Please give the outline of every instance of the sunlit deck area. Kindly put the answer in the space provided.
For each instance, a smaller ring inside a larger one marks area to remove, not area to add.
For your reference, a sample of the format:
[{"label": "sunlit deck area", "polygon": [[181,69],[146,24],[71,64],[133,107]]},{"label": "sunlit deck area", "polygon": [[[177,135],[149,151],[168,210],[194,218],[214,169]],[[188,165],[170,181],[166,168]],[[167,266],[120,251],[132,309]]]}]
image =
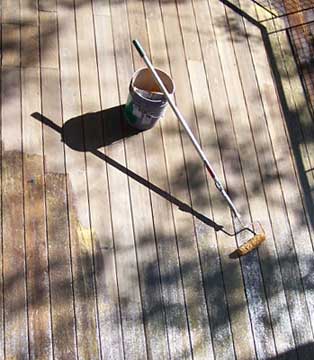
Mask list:
[{"label": "sunlit deck area", "polygon": [[[289,36],[283,28],[284,19],[270,17],[265,0],[261,6],[250,0],[32,0],[1,0],[1,125],[0,340],[0,359],[127,359],[167,359],[310,360],[314,358],[314,259],[313,255],[314,197],[314,126],[311,107],[300,76]],[[123,113],[132,74],[144,64],[131,43],[138,38],[154,65],[171,75],[176,87],[175,100],[246,223],[259,220],[268,238],[258,249],[241,258],[229,258],[230,254],[249,237],[249,233],[231,234],[238,230],[228,206],[207,173],[192,144],[171,111],[149,131],[134,131],[126,123]]]}]

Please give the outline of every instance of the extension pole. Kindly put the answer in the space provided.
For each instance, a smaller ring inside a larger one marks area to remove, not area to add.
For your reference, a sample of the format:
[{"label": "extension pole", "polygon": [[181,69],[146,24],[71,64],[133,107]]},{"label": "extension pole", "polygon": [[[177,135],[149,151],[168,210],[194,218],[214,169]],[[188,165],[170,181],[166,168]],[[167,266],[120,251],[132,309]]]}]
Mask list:
[{"label": "extension pole", "polygon": [[235,206],[227,193],[223,187],[219,179],[206,157],[205,154],[196,139],[183,116],[175,104],[168,91],[157,73],[138,40],[133,40],[133,43],[140,56],[142,57],[145,63],[150,70],[161,91],[162,91],[166,98],[168,102],[181,124],[184,128],[198,153],[203,161],[206,168],[210,175],[213,179],[216,187],[223,196],[227,202],[232,211],[242,225],[241,217]]}]

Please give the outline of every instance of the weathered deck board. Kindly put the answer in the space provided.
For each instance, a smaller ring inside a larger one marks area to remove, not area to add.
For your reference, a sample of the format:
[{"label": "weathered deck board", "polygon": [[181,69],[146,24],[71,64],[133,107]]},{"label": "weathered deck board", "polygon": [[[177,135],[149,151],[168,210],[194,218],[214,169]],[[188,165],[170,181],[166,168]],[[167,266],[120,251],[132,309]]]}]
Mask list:
[{"label": "weathered deck board", "polygon": [[[311,186],[310,173],[305,173],[306,165],[306,161],[305,154],[303,150],[305,144],[299,141],[298,117],[304,118],[306,111],[304,102],[305,98],[300,102],[300,97],[298,87],[300,88],[301,84],[295,72],[291,72],[291,63],[293,59],[288,57],[291,52],[285,33],[278,33],[278,36],[271,36],[270,40],[277,62],[277,70],[281,75],[279,80],[281,87],[281,95],[284,113],[287,119],[280,118],[287,121],[282,125],[287,128],[288,140],[293,145],[290,148],[295,169],[294,174],[289,175],[290,182],[294,184],[294,189],[290,191],[287,190],[287,184],[285,181],[284,198],[288,197],[286,201],[288,210],[288,215],[290,220],[294,243],[293,245],[297,256],[297,267],[300,269],[301,285],[305,293],[306,304],[311,319],[313,312],[311,309],[313,299],[311,293],[312,285],[308,284],[312,272],[309,266],[312,256],[312,248],[310,236],[312,232],[311,217],[313,203],[311,194],[308,189]],[[310,357],[311,348],[311,344],[303,350],[303,347],[299,345],[301,356]],[[299,180],[299,192],[296,185],[296,180]],[[290,78],[295,85],[291,89]],[[304,212],[307,214],[309,220],[307,223]],[[277,133],[278,138],[280,133],[278,128]],[[304,201],[302,207],[301,196]],[[300,341],[298,335],[296,341]],[[290,65],[285,65],[290,61]],[[302,222],[302,227],[299,226]]]},{"label": "weathered deck board", "polygon": [[21,49],[20,48],[20,27],[15,24],[2,24],[2,50],[3,48],[2,55],[2,61],[1,66],[14,66],[19,67],[21,59],[20,54]]},{"label": "weathered deck board", "polygon": [[[155,229],[158,251],[165,312],[167,324],[167,331],[170,356],[189,356],[190,352],[190,346],[188,334],[187,319],[185,308],[182,280],[180,272],[178,253],[173,218],[173,211],[171,203],[176,199],[171,197],[166,161],[164,153],[164,148],[161,125],[159,123],[152,131],[144,133],[145,143],[145,148],[147,156],[148,176],[151,183],[159,187],[160,191],[151,192]],[[145,3],[145,10],[149,42],[150,47],[147,44],[147,51],[151,50],[151,56],[156,66],[164,68],[165,64],[163,59],[167,59],[166,46],[161,10],[159,4],[153,2],[151,3]],[[155,53],[156,46],[161,47],[161,51]],[[171,198],[171,202],[166,199]]]},{"label": "weathered deck board", "polygon": [[[96,315],[97,311],[96,306],[92,239],[91,234],[87,185],[85,156],[84,152],[79,152],[66,145],[66,158],[67,180],[71,246],[73,279],[75,303],[75,314],[77,337],[77,346],[78,356],[84,358],[98,358],[100,349]],[[66,4],[58,4],[58,27],[60,59],[61,82],[63,119],[64,123],[82,114],[79,74],[76,24],[74,4],[69,2]],[[83,125],[80,118],[69,136],[75,137],[74,143],[79,148],[84,147],[83,136]]]},{"label": "weathered deck board", "polygon": [[[103,175],[99,177],[99,170],[96,179],[92,179],[99,185],[95,185],[95,199],[98,199],[98,205],[102,210],[97,217],[98,220],[94,219],[93,210],[91,210],[91,216],[93,227],[100,226],[100,221],[104,222],[103,229],[99,228],[98,237],[106,231],[101,241],[99,252],[103,254],[103,263],[102,270],[98,272],[96,262],[96,271],[99,276],[96,278],[97,284],[99,311],[100,335],[102,343],[102,354],[110,359],[123,359],[123,340],[119,296],[119,289],[117,281],[116,255],[115,242],[113,236],[112,220],[108,168],[107,162],[103,161]],[[113,55],[113,43],[109,3],[108,1],[106,5],[109,15],[94,16],[99,81],[101,109],[108,109],[118,104],[118,97],[117,90],[108,93],[107,88],[109,84],[114,85],[116,90],[116,69]],[[110,116],[105,114],[101,115],[103,123],[102,136],[103,141],[108,138],[106,121],[117,121],[117,110]],[[103,193],[103,197],[99,198],[97,194],[99,186],[105,190],[107,185],[107,191]],[[98,150],[106,156],[107,151],[106,147]]]},{"label": "weathered deck board", "polygon": [[[0,217],[1,221],[0,230],[1,231],[0,238],[0,244],[1,248],[0,255],[0,275],[1,273],[0,280],[0,322],[1,326],[0,331],[0,357],[4,358],[5,337],[4,320],[4,288],[3,265],[3,234],[2,211],[2,205],[0,205]],[[1,97],[2,92],[1,79],[0,80],[0,141],[1,145],[0,154],[0,161],[2,165],[2,129],[1,125],[2,111],[1,112],[2,106],[2,95]],[[0,165],[0,192],[2,195],[2,169]],[[2,26],[0,26],[0,50],[2,54]],[[2,18],[2,6],[0,9],[0,18]],[[0,71],[0,77],[1,75],[1,69]]]},{"label": "weathered deck board", "polygon": [[[264,16],[251,0],[233,0],[232,5],[226,0],[89,0],[49,0],[11,1],[3,0],[1,8],[1,149],[0,320],[0,358],[87,359],[276,359],[311,359],[313,352],[314,301],[313,296],[313,176],[313,125],[285,32],[265,34],[282,27],[281,20],[266,23],[264,31],[258,21]],[[268,239],[258,250],[239,260],[228,256],[246,238],[241,234],[235,237],[221,231],[237,228],[226,203],[207,174],[193,146],[171,111],[152,129],[142,132],[134,131],[126,124],[123,111],[132,72],[145,65],[130,42],[138,38],[156,66],[171,74],[176,84],[175,100],[245,220],[261,220]]]},{"label": "weathered deck board", "polygon": [[[27,300],[26,281],[24,228],[23,189],[22,134],[21,113],[21,76],[19,66],[20,54],[19,47],[20,34],[18,26],[2,25],[3,52],[1,74],[1,117],[2,153],[1,157],[2,187],[2,209],[6,209],[2,215],[2,261],[4,320],[5,335],[4,340],[4,353],[6,357],[16,358],[20,357],[29,358],[28,338]],[[9,48],[7,36],[15,42]],[[14,63],[10,60],[12,52],[14,56]],[[14,32],[15,38],[9,33],[10,29]],[[7,64],[16,66],[4,66]]]},{"label": "weathered deck board", "polygon": [[[112,218],[116,253],[117,271],[123,332],[124,352],[125,357],[143,358],[147,358],[147,347],[145,329],[143,321],[143,308],[139,270],[137,262],[137,250],[135,242],[134,224],[132,214],[129,179],[116,168],[110,167],[108,170],[111,196]],[[125,87],[132,74],[132,67],[128,28],[126,2],[116,1],[110,1],[111,9],[112,28],[117,79],[114,89],[118,95],[118,105],[125,103],[126,92],[121,88],[123,83]],[[126,149],[123,137],[123,119],[121,109],[117,117],[118,126],[113,123],[108,124],[110,131],[116,131],[121,141],[117,142],[108,148],[108,156],[119,163],[124,168],[127,166]]]},{"label": "weathered deck board", "polygon": [[48,12],[52,12],[56,11],[57,7],[57,0],[39,0],[38,3],[38,9],[41,11]]},{"label": "weathered deck board", "polygon": [[[267,298],[269,305],[269,309],[276,348],[278,353],[286,351],[294,347],[294,343],[290,319],[281,276],[276,241],[277,235],[273,238],[272,233],[278,234],[280,229],[287,219],[285,215],[282,207],[274,204],[272,194],[276,194],[277,199],[276,203],[283,204],[280,185],[276,168],[275,158],[272,152],[272,147],[268,132],[266,116],[263,103],[259,95],[261,85],[258,81],[257,74],[260,65],[267,62],[266,53],[264,60],[259,53],[260,60],[256,61],[256,44],[262,43],[261,31],[247,21],[244,21],[245,30],[248,34],[248,45],[250,49],[252,60],[251,66],[243,67],[239,60],[240,71],[244,87],[247,91],[246,96],[246,101],[250,118],[250,124],[253,132],[260,135],[254,137],[254,141],[266,199],[263,203],[259,218],[262,222],[268,235],[267,246],[260,249],[261,263]],[[246,1],[243,7],[246,11],[250,12],[249,6]],[[296,355],[292,353],[292,358]],[[268,206],[269,218],[267,213]]]},{"label": "weathered deck board", "polygon": [[[229,94],[229,100],[237,144],[239,150],[241,165],[245,182],[245,188],[249,203],[249,208],[253,220],[258,219],[264,224],[269,221],[262,180],[259,174],[259,166],[255,144],[251,132],[251,122],[256,121],[249,111],[253,96],[258,98],[258,94],[251,86],[252,82],[251,78],[254,77],[254,72],[250,71],[253,67],[250,50],[245,41],[245,37],[239,40],[236,36],[238,32],[246,34],[243,26],[242,19],[230,9],[226,8],[227,19],[233,46],[233,49],[229,49],[229,54],[227,57],[230,63],[226,65],[224,71],[227,87]],[[276,353],[267,301],[265,293],[261,270],[256,257],[249,256],[242,259],[243,270],[249,307],[257,354],[258,358],[264,358],[276,356]],[[266,251],[266,257],[260,256],[261,262],[269,256]],[[268,243],[262,248],[265,249]],[[250,158],[246,155],[250,153]],[[236,26],[237,31],[233,30]]]},{"label": "weathered deck board", "polygon": [[57,14],[54,12],[49,12],[39,11],[40,23],[40,44],[41,56],[40,60],[42,68],[50,68],[59,69],[58,48],[57,25]]},{"label": "weathered deck board", "polygon": [[[84,114],[96,111],[100,108],[97,69],[96,59],[95,40],[93,21],[92,4],[90,1],[79,6],[75,5],[75,13],[77,37],[78,57],[80,90],[81,106],[82,115]],[[88,208],[89,214],[86,214],[86,220],[89,215],[90,227],[89,253],[90,259],[90,280],[93,284],[94,295],[91,299],[91,304],[94,303],[92,309],[95,320],[93,327],[93,332],[91,336],[95,337],[98,343],[98,357],[101,353],[101,349],[99,319],[98,293],[96,275],[97,277],[96,268],[101,272],[104,260],[99,250],[101,246],[100,238],[107,235],[102,234],[99,225],[95,219],[101,209],[95,201],[96,198],[100,199],[104,196],[99,182],[94,182],[94,179],[98,177],[99,169],[98,163],[94,156],[86,151],[85,156]],[[92,127],[89,123],[89,119],[82,118],[77,124],[81,123],[83,134],[82,141],[83,148],[88,149],[89,144],[95,140],[91,131]],[[90,297],[90,287],[86,292]],[[83,336],[84,330],[84,325],[81,330]],[[98,180],[104,180],[100,175]],[[98,185],[98,189],[94,187]],[[95,352],[93,356],[97,356]],[[100,137],[102,132],[99,132]],[[84,308],[81,309],[85,312]]]},{"label": "weathered deck board", "polygon": [[[147,347],[148,358],[152,359],[169,358],[169,354],[167,336],[167,330],[160,273],[160,268],[155,233],[153,214],[151,206],[151,196],[148,188],[134,179],[130,179],[130,191],[132,207],[134,230],[137,249],[137,258],[140,275],[140,279],[144,321]],[[146,149],[145,148],[145,141],[143,133],[138,134],[125,140],[127,159],[127,167],[146,180],[148,178]],[[127,8],[129,23],[130,39],[138,38],[148,48],[147,33],[142,30],[146,28],[146,22],[143,5],[136,0],[127,2]],[[126,99],[128,94],[127,82],[120,80],[120,93],[122,97],[122,101]],[[134,59],[133,66],[136,70],[142,65],[141,60],[134,51],[133,54]]]},{"label": "weathered deck board", "polygon": [[[289,245],[287,245],[287,236],[283,239],[284,243],[276,242],[281,244],[280,262],[283,262],[281,266],[288,303],[295,341],[298,347],[297,352],[304,358],[311,358],[311,347],[303,349],[302,344],[307,343],[311,344],[313,336],[311,322],[311,312],[309,308],[311,305],[312,297],[309,291],[309,287],[304,282],[308,277],[311,272],[308,257],[311,257],[313,250],[308,230],[301,198],[297,184],[296,175],[294,167],[294,160],[298,161],[297,155],[294,159],[292,153],[291,155],[288,143],[290,139],[285,137],[285,127],[290,125],[285,123],[283,117],[275,103],[270,110],[269,118],[272,119],[268,124],[278,168],[283,194],[285,210],[288,218],[288,222]],[[281,74],[282,87],[286,95],[289,90],[290,84],[285,83],[290,74],[284,75],[285,67],[284,57],[282,51],[282,41],[287,41],[284,39],[285,33],[279,33],[278,36],[271,36],[270,39],[273,50],[277,59],[283,59],[277,62],[278,69]],[[296,113],[291,108],[291,104],[288,95],[285,98],[287,102],[283,104],[284,110],[288,110],[291,114],[287,121],[294,121]],[[266,107],[268,107],[271,103],[269,91],[271,91],[268,84]],[[289,267],[284,263],[284,259],[289,257]],[[300,327],[300,316],[305,325]],[[300,227],[300,222],[304,224]]]},{"label": "weathered deck board", "polygon": [[[303,287],[300,283],[302,279],[298,276],[299,272],[298,266],[299,264],[296,260],[295,255],[292,253],[294,245],[291,238],[289,226],[289,222],[287,222],[287,232],[282,231],[284,222],[281,219],[284,212],[288,215],[285,210],[285,204],[283,201],[281,212],[273,213],[272,218],[274,226],[274,232],[281,268],[286,295],[293,327],[293,332],[297,343],[300,348],[300,352],[304,357],[309,356],[310,348],[302,347],[302,336],[300,332],[305,336],[303,342],[307,342],[307,336],[311,336],[311,328],[308,328],[307,335],[297,326],[298,322],[293,318],[297,315],[293,307],[300,308],[300,300],[303,305],[302,316],[307,317],[307,306],[304,302]],[[284,126],[279,131],[277,126],[277,132],[273,132],[274,124],[283,119],[274,101],[271,108],[271,95],[268,93],[272,90],[269,80],[271,75],[260,62],[261,54],[264,50],[263,48],[257,48],[252,41],[253,52],[253,56],[255,60],[257,77],[260,85],[261,95],[266,116],[272,120],[268,122],[271,139],[274,149],[275,159],[278,163],[278,151],[280,151],[280,145],[285,146],[286,139],[282,136],[284,132]],[[284,199],[288,192],[295,194],[297,197],[298,189],[294,180],[294,185],[290,191],[283,187],[283,195]],[[281,179],[280,185],[286,177],[282,171],[283,159],[281,156],[278,168]],[[303,208],[301,212],[290,212],[290,217],[293,217],[292,224],[300,213],[302,217]],[[274,51],[278,49],[276,36],[271,39]],[[274,201],[279,199],[274,199],[269,203],[271,212],[275,211]],[[298,200],[294,199],[294,204],[298,207],[303,204]],[[290,273],[292,264],[294,266],[294,270],[292,274]],[[285,153],[289,155],[289,150],[287,147]],[[281,143],[277,140],[281,134]],[[291,162],[290,171],[294,170]],[[277,66],[281,66],[282,63],[279,61]],[[289,238],[290,245],[286,244]],[[306,252],[311,257],[311,249],[309,254]],[[276,96],[274,91],[272,96]],[[276,59],[280,59],[280,55]],[[284,182],[286,186],[288,182]],[[305,261],[304,257],[301,261]],[[266,101],[264,96],[267,96]],[[289,157],[286,159],[289,161]]]},{"label": "weathered deck board", "polygon": [[[47,229],[51,302],[51,314],[54,355],[57,358],[63,358],[74,359],[76,352],[76,340],[73,298],[71,252],[70,253],[69,226],[67,208],[66,170],[64,164],[64,152],[63,145],[60,141],[60,134],[48,127],[44,125],[44,146],[45,168],[46,204],[47,218]],[[54,69],[46,69],[42,68],[42,112],[47,118],[53,119],[57,126],[62,126],[62,119],[60,97],[60,92],[59,71]]]},{"label": "weathered deck board", "polygon": [[[210,359],[212,356],[212,349],[210,329],[202,324],[208,323],[208,316],[201,269],[200,264],[200,258],[193,218],[190,213],[181,210],[176,208],[174,211],[174,220],[176,231],[180,264],[182,271],[182,276],[191,343],[193,355]],[[172,115],[165,118],[162,123],[162,127],[166,159],[169,177],[170,190],[173,195],[188,205],[191,205],[191,199],[188,186],[188,180],[194,172],[195,166],[191,165],[197,163],[198,158],[189,142],[185,152],[176,150],[182,147],[182,140],[178,131],[179,126],[176,118]],[[161,5],[165,31],[165,37],[168,48],[168,55],[170,66],[171,75],[178,80],[176,95],[177,102],[182,101],[183,111],[190,112],[192,108],[188,101],[191,96],[189,92],[188,81],[188,75],[186,66],[180,26],[176,6],[170,3],[166,3],[162,1]]]},{"label": "weathered deck board", "polygon": [[27,287],[28,319],[30,358],[44,357],[52,359],[52,341],[50,307],[50,297],[48,263],[46,217],[45,201],[42,129],[42,124],[33,120],[32,112],[41,112],[41,88],[39,62],[39,40],[38,11],[34,1],[31,8],[25,3],[21,3],[21,18],[22,22],[21,33],[21,76],[22,108],[22,136],[23,158],[24,203],[25,225],[26,267]]},{"label": "weathered deck board", "polygon": [[[28,358],[27,298],[26,287],[24,228],[23,193],[22,162],[21,115],[21,82],[19,65],[20,61],[20,30],[18,25],[2,25],[2,54],[1,85],[2,107],[1,111],[2,131],[2,208],[9,208],[3,213],[2,222],[2,253],[3,287],[4,325],[5,333],[3,350],[6,356],[24,356]],[[3,4],[2,13],[2,20],[7,21],[6,16],[10,11],[7,4]],[[20,9],[15,9],[18,18]]]},{"label": "weathered deck board", "polygon": [[[235,125],[232,122],[236,105],[231,106],[228,102],[236,99],[239,94],[231,88],[236,85],[231,81],[236,81],[229,66],[233,68],[235,64],[231,61],[233,56],[230,41],[230,35],[226,31],[228,28],[225,17],[223,5],[219,2],[215,2],[210,4],[211,19],[217,43],[218,60],[217,67],[221,67],[222,72],[220,79],[219,84],[225,84],[225,88],[220,85],[220,96],[225,103],[213,100],[214,113],[216,114],[216,123],[219,143],[225,174],[226,174],[228,190],[235,194],[239,194],[236,199],[240,211],[246,217],[245,220],[248,221],[248,208],[245,197],[246,192],[239,155],[239,150],[237,147],[237,140],[233,134]],[[240,311],[230,311],[235,350],[238,357],[255,358],[255,349],[253,335],[250,322],[249,313],[246,302],[245,290],[241,274],[241,267],[228,259],[226,261],[227,273],[233,268],[232,274],[226,274],[227,297],[229,297],[229,306],[238,306]],[[246,337],[247,341],[243,345],[242,338]],[[252,263],[256,265],[257,257]],[[216,96],[215,92],[211,92],[212,96]],[[251,257],[257,254],[250,254]],[[210,77],[208,76],[209,82],[210,84]]]},{"label": "weathered deck board", "polygon": [[46,231],[43,164],[42,141],[42,127],[40,123],[35,121],[31,116],[32,110],[41,111],[40,98],[39,68],[23,68],[22,73],[22,98],[23,160],[24,190],[25,234],[27,273],[28,318],[30,353],[30,357],[34,358],[46,356],[52,358],[52,344],[50,310],[50,301],[48,267],[47,244]]},{"label": "weathered deck board", "polygon": [[[222,270],[228,263],[227,255],[233,251],[235,245],[231,238],[219,232],[215,233],[215,226],[219,226],[223,223],[228,229],[232,224],[230,214],[221,200],[210,177],[207,182],[210,195],[210,199],[202,204],[202,214],[206,214],[211,203],[211,217],[214,223],[208,246],[205,242],[202,250],[204,261],[203,269],[206,289],[215,357],[223,359],[230,359],[235,357],[235,351],[232,337],[229,312],[227,303],[224,278]],[[189,61],[189,68],[190,78],[201,143],[208,158],[221,180],[225,182],[215,123],[216,112],[219,107],[219,99],[223,99],[222,89],[217,80],[221,74],[212,66],[219,63],[218,54],[215,44],[215,35],[212,27],[209,9],[206,1],[194,3],[195,19],[200,42],[201,58],[205,63]],[[207,77],[212,80],[207,83]],[[210,235],[206,232],[205,238]],[[211,137],[211,142],[207,141]]]},{"label": "weathered deck board", "polygon": [[2,24],[19,24],[20,22],[20,1],[18,0],[3,0],[2,5],[2,10],[1,14],[2,16]]}]

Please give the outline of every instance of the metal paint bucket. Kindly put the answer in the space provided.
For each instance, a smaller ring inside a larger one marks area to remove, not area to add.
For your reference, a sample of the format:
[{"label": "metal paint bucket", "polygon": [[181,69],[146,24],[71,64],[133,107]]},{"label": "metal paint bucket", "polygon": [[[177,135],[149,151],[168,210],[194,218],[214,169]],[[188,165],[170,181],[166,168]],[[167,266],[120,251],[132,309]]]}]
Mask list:
[{"label": "metal paint bucket", "polygon": [[[134,127],[141,130],[145,130],[153,127],[158,120],[163,116],[166,110],[167,101],[164,95],[159,88],[152,76],[148,68],[142,68],[134,73],[130,82],[128,99],[124,110],[128,123]],[[172,95],[174,92],[174,84],[171,78],[163,71],[155,69],[162,80],[168,91]]]}]

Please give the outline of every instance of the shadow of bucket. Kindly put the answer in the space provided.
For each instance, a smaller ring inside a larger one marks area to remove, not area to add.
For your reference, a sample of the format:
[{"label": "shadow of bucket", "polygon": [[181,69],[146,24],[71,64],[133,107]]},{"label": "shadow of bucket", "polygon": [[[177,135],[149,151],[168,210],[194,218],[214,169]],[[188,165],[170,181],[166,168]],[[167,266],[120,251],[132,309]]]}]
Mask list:
[{"label": "shadow of bucket", "polygon": [[[158,120],[163,116],[166,110],[167,100],[163,93],[160,90],[149,69],[143,67],[134,73],[130,82],[128,99],[124,111],[125,115],[128,122],[131,126],[141,130],[145,130],[153,127]],[[163,83],[171,96],[174,92],[174,84],[171,78],[164,72],[158,69],[156,70]]]}]

